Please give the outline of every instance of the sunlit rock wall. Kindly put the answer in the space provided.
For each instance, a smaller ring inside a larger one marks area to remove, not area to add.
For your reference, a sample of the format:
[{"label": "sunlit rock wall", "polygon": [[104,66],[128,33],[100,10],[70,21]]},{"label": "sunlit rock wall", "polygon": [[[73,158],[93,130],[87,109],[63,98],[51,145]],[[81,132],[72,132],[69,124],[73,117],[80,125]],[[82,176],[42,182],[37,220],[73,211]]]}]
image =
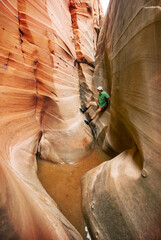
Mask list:
[{"label": "sunlit rock wall", "polygon": [[110,4],[105,20],[103,28],[100,34],[97,52],[96,64],[93,81],[93,86],[103,85],[105,90],[111,95],[111,105],[109,110],[93,122],[93,127],[96,137],[106,152],[111,153],[113,149],[117,156],[110,161],[103,164],[88,173],[83,180],[83,204],[84,214],[87,220],[93,235],[94,239],[151,239],[161,239],[161,190],[160,186],[161,172],[161,164],[160,160],[161,152],[161,114],[160,110],[161,100],[161,1],[131,0],[112,0]]},{"label": "sunlit rock wall", "polygon": [[[41,157],[59,163],[72,163],[77,161],[87,153],[90,149],[92,141],[92,137],[88,127],[83,124],[83,118],[79,111],[80,101],[79,87],[80,75],[78,69],[79,58],[77,52],[77,41],[75,31],[72,24],[72,17],[71,2],[61,0],[57,1],[51,0],[36,1],[28,0],[5,0],[0,2],[0,94],[1,98],[0,105],[0,151],[1,149],[0,162],[1,169],[0,173],[1,185],[0,189],[1,199],[0,206],[1,224],[0,239],[14,239],[18,238],[27,240],[32,239],[81,239],[80,235],[75,229],[60,212],[54,202],[47,194],[37,179],[36,171],[37,167],[35,155],[38,150]],[[84,46],[82,53],[87,60],[85,67],[88,73],[88,63],[94,62],[94,54],[96,43],[95,24],[94,19],[100,18],[100,10],[96,1],[82,1],[83,6],[77,6],[80,12],[79,31],[83,33],[84,29],[91,34],[80,40]],[[97,27],[99,30],[99,22]]]}]

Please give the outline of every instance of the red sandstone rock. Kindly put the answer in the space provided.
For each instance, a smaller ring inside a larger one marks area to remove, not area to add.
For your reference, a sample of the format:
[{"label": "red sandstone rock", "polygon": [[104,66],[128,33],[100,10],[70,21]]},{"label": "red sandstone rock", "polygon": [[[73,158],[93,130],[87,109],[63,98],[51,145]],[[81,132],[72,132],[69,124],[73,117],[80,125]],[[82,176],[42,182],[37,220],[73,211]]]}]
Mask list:
[{"label": "red sandstone rock", "polygon": [[110,4],[103,28],[100,34],[96,60],[96,66],[93,81],[95,87],[102,84],[104,88],[111,96],[111,104],[110,109],[94,122],[97,127],[96,135],[106,152],[112,149],[119,154],[115,158],[108,162],[101,165],[88,173],[83,180],[83,209],[94,239],[98,239],[102,240],[109,239],[113,240],[117,239],[147,239],[151,240],[161,239],[161,197],[160,180],[161,166],[160,162],[161,150],[161,118],[160,109],[161,97],[160,93],[161,71],[161,1],[137,1],[113,0]]},{"label": "red sandstone rock", "polygon": [[[0,93],[1,97],[0,108],[0,122],[1,174],[0,172],[1,184],[0,190],[1,196],[1,202],[0,206],[2,231],[0,237],[2,239],[9,239],[17,235],[22,239],[49,239],[81,239],[80,235],[61,213],[54,202],[42,187],[37,178],[36,171],[37,166],[35,155],[38,149],[42,157],[49,160],[60,163],[72,163],[77,161],[89,151],[92,141],[92,137],[88,127],[83,124],[83,118],[79,111],[80,100],[79,97],[79,78],[77,64],[79,61],[77,53],[77,39],[73,28],[71,19],[72,13],[69,11],[70,1],[58,1],[50,0],[46,1],[16,0],[5,0],[0,2]],[[90,63],[94,61],[95,42],[96,34],[94,29],[99,27],[99,23],[94,23],[92,14],[95,13],[95,19],[99,19],[99,8],[96,0],[88,2],[82,1],[81,6],[77,6],[77,11],[81,12],[79,24],[80,40],[83,47],[82,54]],[[83,36],[84,29],[90,35],[87,37]]]}]

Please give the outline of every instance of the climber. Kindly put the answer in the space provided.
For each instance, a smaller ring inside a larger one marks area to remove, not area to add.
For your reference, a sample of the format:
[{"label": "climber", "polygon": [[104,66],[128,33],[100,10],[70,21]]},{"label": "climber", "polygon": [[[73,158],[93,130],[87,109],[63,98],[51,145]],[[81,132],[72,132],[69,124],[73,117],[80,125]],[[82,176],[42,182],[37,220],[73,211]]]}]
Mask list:
[{"label": "climber", "polygon": [[102,86],[100,86],[97,88],[98,94],[99,92],[98,97],[98,103],[97,103],[94,101],[90,101],[85,108],[85,109],[80,108],[80,110],[83,114],[92,106],[98,107],[97,108],[97,109],[93,116],[92,116],[90,120],[84,120],[84,121],[88,126],[92,120],[96,117],[98,113],[103,112],[106,110],[109,104],[110,97],[108,93],[104,91],[103,90]]}]

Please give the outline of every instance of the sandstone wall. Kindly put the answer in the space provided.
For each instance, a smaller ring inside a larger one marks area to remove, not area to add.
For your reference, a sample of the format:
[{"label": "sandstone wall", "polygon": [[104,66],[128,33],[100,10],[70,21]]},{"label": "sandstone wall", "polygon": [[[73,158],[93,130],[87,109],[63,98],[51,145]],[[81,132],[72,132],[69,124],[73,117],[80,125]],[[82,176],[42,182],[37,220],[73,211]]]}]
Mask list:
[{"label": "sandstone wall", "polygon": [[117,156],[110,161],[101,165],[88,173],[83,180],[83,203],[84,213],[92,232],[94,239],[161,239],[161,224],[160,220],[161,210],[161,195],[160,182],[161,166],[160,162],[161,150],[161,116],[160,112],[161,94],[161,14],[161,1],[153,1],[111,0],[102,31],[100,32],[93,82],[93,86],[103,85],[106,91],[110,93],[111,97],[111,105],[109,110],[93,122],[93,128],[96,136],[106,152],[111,153],[113,149]]},{"label": "sandstone wall", "polygon": [[[0,209],[1,213],[1,232],[0,238],[5,240],[13,237],[23,239],[81,239],[80,235],[75,229],[60,212],[54,202],[47,194],[39,182],[36,175],[36,160],[35,155],[38,151],[42,158],[59,163],[72,163],[77,161],[89,151],[92,143],[92,136],[90,131],[83,123],[83,118],[79,111],[80,102],[79,83],[81,75],[78,70],[79,55],[77,51],[83,56],[86,72],[88,71],[88,63],[94,62],[94,54],[96,43],[95,25],[99,29],[99,22],[101,12],[97,1],[82,1],[81,5],[77,6],[77,14],[80,18],[78,25],[80,35],[79,39],[76,38],[78,35],[72,25],[72,10],[71,5],[81,1],[63,1],[45,0],[41,1],[23,0],[5,0],[0,2],[0,93],[1,97],[0,106],[0,147],[1,151],[0,162],[1,170],[0,175],[1,181],[1,185],[0,189],[1,197]],[[81,46],[78,51],[77,46],[78,39]],[[95,19],[98,23],[96,24],[93,19]],[[84,29],[87,34],[83,33]],[[82,47],[84,41],[84,47]]]}]

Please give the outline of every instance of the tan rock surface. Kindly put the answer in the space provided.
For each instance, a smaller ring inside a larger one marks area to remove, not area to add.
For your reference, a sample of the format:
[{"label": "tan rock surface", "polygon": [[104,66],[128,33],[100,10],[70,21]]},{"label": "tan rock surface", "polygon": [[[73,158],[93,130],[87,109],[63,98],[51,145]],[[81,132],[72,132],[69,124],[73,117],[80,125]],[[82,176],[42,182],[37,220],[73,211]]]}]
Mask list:
[{"label": "tan rock surface", "polygon": [[[161,166],[160,162],[161,150],[161,117],[160,110],[161,96],[160,92],[161,74],[161,1],[136,1],[115,0],[111,1],[104,25],[99,37],[99,42],[97,52],[96,64],[93,81],[93,86],[103,85],[106,91],[110,93],[111,97],[111,105],[109,111],[107,111],[100,117],[94,121],[93,126],[96,135],[106,152],[111,152],[111,147],[119,155],[110,161],[101,165],[88,173],[83,180],[83,202],[84,214],[92,231],[94,239],[99,239],[103,240],[108,239],[150,239],[161,239],[161,190],[160,186]],[[95,98],[97,97],[95,89]]]},{"label": "tan rock surface", "polygon": [[[42,187],[37,178],[36,169],[37,168],[35,155],[38,149],[42,157],[49,160],[60,163],[72,163],[79,160],[82,157],[90,150],[92,139],[91,133],[87,127],[83,124],[83,118],[79,111],[80,100],[79,95],[79,80],[77,64],[76,43],[73,34],[73,30],[71,16],[69,9],[70,1],[56,1],[52,0],[38,1],[5,0],[0,2],[0,93],[1,97],[0,106],[0,148],[2,153],[0,157],[1,173],[0,172],[1,184],[0,190],[1,196],[0,208],[1,214],[1,226],[0,239],[10,239],[14,237],[27,240],[32,239],[62,239],[81,239],[80,235],[61,213],[54,202]],[[82,15],[84,22],[80,22],[80,30],[82,33],[85,27],[87,32],[89,27],[92,32],[95,27],[92,19],[93,15],[86,17]],[[88,49],[87,40],[84,44],[87,58],[93,61],[93,55],[94,47]],[[92,12],[98,1],[90,1]],[[90,21],[89,25],[85,26],[84,23]],[[90,41],[93,42],[95,34]]]},{"label": "tan rock surface", "polygon": [[[102,8],[100,2],[96,0],[92,1],[89,0],[85,2],[84,0],[70,0],[70,3],[69,7],[71,15],[72,20],[73,32],[75,41],[75,45],[77,58],[78,69],[79,83],[80,90],[81,104],[84,108],[84,102],[90,101],[93,96],[92,76],[93,76],[95,61],[96,45],[98,37],[103,20],[103,13]],[[83,32],[82,29],[83,25],[84,27]]]}]

